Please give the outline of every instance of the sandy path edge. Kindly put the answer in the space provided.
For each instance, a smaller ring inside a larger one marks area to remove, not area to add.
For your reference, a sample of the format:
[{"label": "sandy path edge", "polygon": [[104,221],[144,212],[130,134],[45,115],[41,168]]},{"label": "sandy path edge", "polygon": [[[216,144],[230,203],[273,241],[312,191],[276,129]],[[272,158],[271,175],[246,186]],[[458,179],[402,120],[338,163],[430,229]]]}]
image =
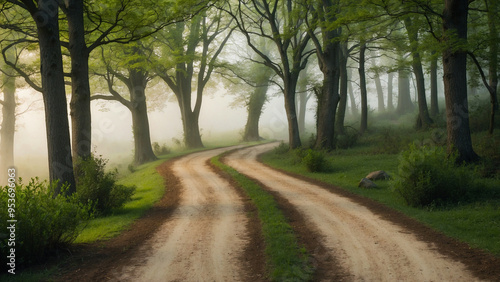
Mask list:
[{"label": "sandy path edge", "polygon": [[[353,200],[346,199],[351,193],[341,192],[342,196],[335,196],[342,200],[328,198],[334,194],[322,188],[335,191],[339,189],[312,181],[306,182],[302,180],[271,169],[257,162],[257,155],[271,148],[275,145],[263,145],[253,148],[240,150],[226,158],[226,162],[241,172],[260,181],[270,187],[285,186],[276,190],[293,204],[321,229],[326,238],[327,243],[334,252],[335,257],[340,258],[344,265],[353,275],[352,280],[376,279],[392,280],[396,279],[413,280],[457,280],[468,281],[481,279],[488,280],[498,279],[498,258],[474,250],[467,252],[469,264],[462,259],[458,262],[449,256],[445,259],[441,250],[443,245],[448,245],[448,250],[443,253],[453,252],[458,243],[454,240],[438,234],[414,220],[393,220],[404,216],[370,200],[358,196]],[[410,225],[421,225],[417,228],[411,226],[407,228],[401,226],[404,221]],[[369,209],[359,206],[358,202],[368,202]],[[300,188],[310,187],[304,191],[294,187],[294,183],[299,183]],[[345,211],[351,209],[361,214],[353,215]],[[349,244],[338,238],[353,238]],[[422,232],[431,231],[431,236],[422,236]],[[315,182],[314,191],[310,191],[311,182]],[[345,226],[345,220],[354,224]],[[475,276],[465,269],[473,270]],[[380,219],[381,215],[390,220]],[[481,264],[476,263],[476,259],[480,259]]]}]

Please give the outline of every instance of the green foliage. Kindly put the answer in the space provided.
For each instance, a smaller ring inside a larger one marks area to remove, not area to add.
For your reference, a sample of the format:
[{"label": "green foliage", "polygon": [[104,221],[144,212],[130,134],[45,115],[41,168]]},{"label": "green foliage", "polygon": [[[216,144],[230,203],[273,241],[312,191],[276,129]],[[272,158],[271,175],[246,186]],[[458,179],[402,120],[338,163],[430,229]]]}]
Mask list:
[{"label": "green foliage", "polygon": [[336,148],[339,149],[347,149],[352,147],[357,144],[359,135],[358,131],[351,127],[345,127],[344,129],[344,133],[336,136]]},{"label": "green foliage", "polygon": [[287,144],[282,141],[275,149],[274,147],[274,153],[278,155],[282,155],[288,153],[290,149],[289,148],[288,144]]},{"label": "green foliage", "polygon": [[456,155],[448,156],[445,150],[441,147],[423,147],[419,148],[412,144],[409,150],[403,152],[400,157],[400,162],[398,168],[398,174],[393,184],[394,190],[401,195],[407,204],[414,207],[424,207],[433,205],[452,204],[470,200],[472,193],[476,192],[478,185],[475,179],[474,172],[468,167],[456,164]]},{"label": "green foliage", "polygon": [[329,165],[324,151],[319,151],[311,149],[306,149],[308,150],[303,151],[302,163],[303,163],[309,172],[325,172],[329,170]]},{"label": "green foliage", "polygon": [[7,228],[10,224],[6,221],[10,219],[7,207],[10,192],[8,186],[3,187],[0,192],[0,201],[2,209],[0,209],[0,244],[1,256],[5,258],[11,248],[15,248],[16,262],[23,265],[40,261],[50,252],[72,242],[78,235],[84,223],[92,216],[90,204],[81,203],[77,195],[64,196],[68,186],[63,186],[60,193],[56,196],[55,191],[57,183],[51,185],[46,182],[42,182],[36,177],[27,184],[23,184],[21,178],[15,189],[15,202],[14,213],[16,222],[15,237],[15,246],[8,245],[10,235]]},{"label": "green foliage", "polygon": [[77,191],[79,199],[83,203],[92,203],[95,209],[95,212],[99,214],[108,214],[112,209],[120,207],[126,202],[131,200],[131,198],[135,191],[135,187],[129,187],[122,185],[116,184],[116,171],[106,172],[105,168],[107,160],[93,155],[86,160],[78,162],[78,174]]},{"label": "green foliage", "polygon": [[153,142],[152,144],[152,148],[155,155],[157,156],[166,155],[171,153],[171,149],[165,144],[161,145],[157,142]]}]

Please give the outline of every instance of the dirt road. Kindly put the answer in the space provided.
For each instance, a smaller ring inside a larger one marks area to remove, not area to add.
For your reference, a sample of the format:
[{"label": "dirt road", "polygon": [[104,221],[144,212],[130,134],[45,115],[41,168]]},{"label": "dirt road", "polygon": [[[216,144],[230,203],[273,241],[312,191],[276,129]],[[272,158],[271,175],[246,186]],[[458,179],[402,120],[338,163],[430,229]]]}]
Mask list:
[{"label": "dirt road", "polygon": [[268,168],[259,163],[256,159],[258,154],[271,149],[278,144],[274,143],[243,149],[238,151],[226,157],[226,163],[246,175],[257,180],[289,201],[314,227],[322,236],[323,244],[328,250],[331,256],[341,263],[344,270],[350,274],[348,280],[359,281],[474,281],[479,280],[466,270],[464,265],[445,257],[435,250],[432,245],[418,240],[416,236],[407,230],[379,217],[368,209],[348,199],[309,183]]},{"label": "dirt road", "polygon": [[242,272],[239,261],[247,239],[246,224],[247,219],[244,212],[242,200],[228,182],[221,178],[206,165],[206,161],[228,149],[226,148],[195,153],[179,159],[173,164],[172,169],[175,175],[181,180],[182,188],[179,205],[169,220],[163,224],[159,230],[137,256],[147,259],[142,261],[138,259],[129,265],[117,270],[119,274],[114,276],[120,281],[236,281],[241,280]]}]

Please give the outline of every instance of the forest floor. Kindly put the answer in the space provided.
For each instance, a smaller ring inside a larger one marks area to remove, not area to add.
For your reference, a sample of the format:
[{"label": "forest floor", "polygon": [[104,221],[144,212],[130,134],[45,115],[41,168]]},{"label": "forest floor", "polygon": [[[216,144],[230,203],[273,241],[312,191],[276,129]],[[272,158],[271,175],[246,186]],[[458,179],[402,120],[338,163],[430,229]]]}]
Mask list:
[{"label": "forest floor", "polygon": [[[258,231],[260,225],[249,214],[249,202],[225,178],[220,176],[209,167],[207,160],[230,149],[226,148],[196,153],[164,163],[157,169],[166,181],[167,193],[157,205],[118,237],[103,243],[80,246],[67,266],[68,271],[57,278],[66,281],[255,281],[266,280],[262,238]],[[493,257],[484,259],[484,253],[443,235],[402,214],[373,201],[348,193],[341,189],[274,170],[257,161],[258,155],[274,147],[275,143],[240,149],[227,156],[224,161],[242,173],[257,181],[265,188],[280,198],[279,202],[294,227],[303,226],[297,232],[313,259],[313,264],[318,270],[314,280],[332,280],[357,281],[361,280],[454,281],[494,280],[499,278],[499,260]]]}]

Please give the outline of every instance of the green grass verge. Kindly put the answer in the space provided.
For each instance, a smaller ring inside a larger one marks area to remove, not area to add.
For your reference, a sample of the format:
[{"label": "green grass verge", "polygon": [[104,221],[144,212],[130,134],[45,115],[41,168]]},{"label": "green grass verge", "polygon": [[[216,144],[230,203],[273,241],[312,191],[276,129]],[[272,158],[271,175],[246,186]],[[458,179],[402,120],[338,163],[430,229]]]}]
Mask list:
[{"label": "green grass verge", "polygon": [[[357,194],[373,199],[416,219],[449,236],[465,242],[474,247],[483,249],[495,255],[500,257],[500,199],[488,199],[478,200],[472,203],[462,204],[445,208],[421,209],[408,207],[400,196],[391,190],[390,181],[377,181],[378,189],[365,189],[357,187],[358,181],[372,171],[384,170],[393,176],[397,171],[398,154],[385,154],[369,153],[380,148],[375,144],[369,146],[365,144],[353,149],[341,150],[331,153],[327,157],[331,167],[331,172],[325,173],[311,173],[298,161],[294,153],[277,154],[272,151],[262,156],[262,160],[270,166],[338,186]],[[486,188],[490,190],[496,190],[496,195],[500,195],[500,179],[482,179]]]},{"label": "green grass verge", "polygon": [[297,239],[293,232],[292,227],[288,224],[286,219],[274,200],[273,196],[261,188],[258,184],[239,173],[232,168],[220,162],[219,156],[210,159],[213,164],[227,173],[233,178],[249,197],[258,210],[258,216],[262,225],[262,230],[266,246],[265,251],[270,278],[274,281],[309,281],[312,277],[312,269],[308,262],[308,255],[305,249],[298,245]]}]

